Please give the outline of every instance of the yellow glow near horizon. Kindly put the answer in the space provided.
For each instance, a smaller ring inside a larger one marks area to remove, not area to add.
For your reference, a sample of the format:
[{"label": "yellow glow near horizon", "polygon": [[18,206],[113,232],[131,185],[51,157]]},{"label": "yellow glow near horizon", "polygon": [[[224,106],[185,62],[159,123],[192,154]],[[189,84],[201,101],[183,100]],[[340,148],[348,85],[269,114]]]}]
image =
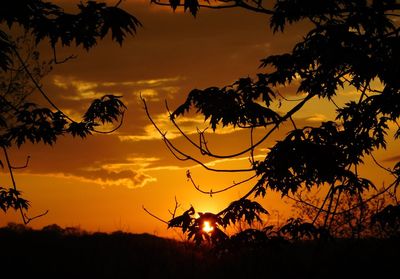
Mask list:
[{"label": "yellow glow near horizon", "polygon": [[214,229],[214,228],[209,221],[205,221],[203,222],[203,226],[202,230],[207,233],[209,233],[213,231]]}]

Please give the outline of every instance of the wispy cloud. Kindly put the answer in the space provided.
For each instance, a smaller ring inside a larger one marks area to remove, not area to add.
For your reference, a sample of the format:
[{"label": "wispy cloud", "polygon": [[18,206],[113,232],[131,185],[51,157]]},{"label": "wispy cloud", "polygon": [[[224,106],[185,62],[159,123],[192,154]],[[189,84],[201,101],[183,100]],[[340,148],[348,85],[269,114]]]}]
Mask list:
[{"label": "wispy cloud", "polygon": [[[205,131],[205,133],[225,134],[229,134],[238,131],[231,126],[218,128],[214,131],[209,127],[208,122],[204,120],[204,116],[200,115],[195,115],[192,117],[179,117],[177,123],[182,131],[187,135],[191,135],[198,134],[198,131]],[[153,116],[154,121],[162,132],[165,133],[168,139],[174,139],[183,135],[180,132],[173,124],[170,120],[168,113],[163,113]],[[144,127],[144,132],[139,135],[119,135],[119,139],[122,141],[136,141],[149,140],[160,139],[161,136],[153,125],[149,124]]]},{"label": "wispy cloud", "polygon": [[52,81],[55,86],[62,89],[71,91],[71,94],[66,94],[63,99],[77,101],[98,98],[105,94],[115,94],[132,93],[137,95],[141,94],[150,99],[157,99],[160,91],[164,91],[168,93],[175,93],[180,89],[176,84],[180,81],[185,80],[185,78],[180,76],[165,78],[132,81],[112,82],[109,81],[105,82],[96,82],[80,80],[74,77],[66,77],[55,75]]},{"label": "wispy cloud", "polygon": [[328,120],[328,116],[327,118],[324,114],[314,114],[304,119],[309,122],[319,122],[317,123],[321,122],[326,121]]}]

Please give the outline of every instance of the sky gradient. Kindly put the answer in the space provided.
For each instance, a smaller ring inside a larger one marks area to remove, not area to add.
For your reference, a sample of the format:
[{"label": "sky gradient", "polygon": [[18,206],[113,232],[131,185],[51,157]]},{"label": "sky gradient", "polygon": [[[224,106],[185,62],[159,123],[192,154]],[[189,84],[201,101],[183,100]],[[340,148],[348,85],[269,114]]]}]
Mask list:
[{"label": "sky gradient", "polygon": [[[206,171],[192,162],[180,162],[172,156],[147,118],[140,99],[140,93],[146,99],[150,112],[157,123],[173,142],[205,162],[217,167],[249,167],[248,155],[235,160],[214,161],[200,156],[199,152],[187,146],[184,140],[168,121],[165,99],[172,110],[184,100],[191,89],[227,85],[242,77],[255,77],[262,57],[287,51],[303,36],[307,25],[301,24],[290,28],[283,34],[272,34],[268,27],[268,17],[237,9],[218,11],[202,9],[195,20],[190,14],[152,5],[146,0],[127,0],[120,6],[134,15],[144,24],[135,37],[129,37],[121,47],[107,37],[94,48],[88,52],[72,48],[58,49],[58,56],[62,58],[74,53],[78,58],[58,66],[42,80],[45,90],[58,105],[74,119],[79,119],[92,100],[106,94],[122,95],[124,102],[128,107],[122,127],[114,133],[107,135],[93,135],[83,140],[70,137],[61,138],[54,146],[24,144],[20,149],[13,149],[10,156],[15,166],[23,164],[27,155],[31,156],[29,167],[15,172],[17,184],[31,204],[30,214],[35,215],[49,209],[49,214],[30,223],[35,228],[54,223],[64,226],[78,226],[89,231],[114,231],[147,232],[159,235],[177,236],[173,231],[167,231],[166,226],[143,211],[142,205],[160,217],[167,220],[171,217],[167,209],[174,209],[175,196],[180,204],[178,212],[188,209],[191,204],[200,211],[216,212],[227,206],[232,199],[238,198],[251,188],[251,183],[239,186],[231,191],[212,197],[198,193],[186,179],[186,171],[190,170],[197,183],[205,190],[218,190],[250,175],[215,174]],[[249,145],[249,134],[229,127],[207,134],[211,148],[222,154],[238,151]],[[295,116],[297,125],[315,125],[324,120],[333,120],[334,106],[325,101],[313,101]],[[196,127],[205,127],[203,118],[194,114],[178,119],[180,126],[196,140]],[[272,213],[279,209],[282,214],[290,214],[288,206],[280,200],[278,193],[268,193],[267,198],[261,203]],[[283,126],[265,143],[256,152],[261,156],[278,139],[288,132],[289,127]],[[12,221],[19,222],[21,217],[11,212],[5,215],[1,213],[0,226]],[[384,172],[372,168],[367,160],[366,173],[385,182]],[[335,100],[339,105],[356,95],[353,91],[343,90]],[[390,164],[395,160],[399,150],[390,146],[389,157],[377,154],[380,159]],[[294,94],[294,88],[282,88],[282,94],[289,96]],[[69,9],[72,1],[54,1]],[[293,105],[289,103],[280,108],[283,112]],[[9,180],[4,171],[0,174],[2,179]],[[43,46],[42,56],[50,55]],[[258,138],[263,134],[262,130],[257,133]],[[36,100],[40,102],[39,96],[32,96]],[[273,213],[270,218],[277,218]]]}]

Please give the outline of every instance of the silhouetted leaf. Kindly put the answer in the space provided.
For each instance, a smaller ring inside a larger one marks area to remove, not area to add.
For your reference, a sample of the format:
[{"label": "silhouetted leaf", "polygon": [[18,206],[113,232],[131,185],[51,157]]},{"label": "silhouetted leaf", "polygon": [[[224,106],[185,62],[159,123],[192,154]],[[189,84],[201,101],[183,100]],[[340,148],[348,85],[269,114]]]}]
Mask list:
[{"label": "silhouetted leaf", "polygon": [[120,101],[121,96],[108,95],[104,95],[99,99],[95,99],[92,103],[87,111],[84,115],[84,121],[89,122],[93,122],[100,121],[102,124],[107,123],[111,123],[118,120],[118,117],[122,115],[123,112],[126,107],[121,100]]},{"label": "silhouetted leaf", "polygon": [[176,10],[176,9],[180,4],[180,0],[169,0],[171,6],[174,11]]},{"label": "silhouetted leaf", "polygon": [[195,219],[191,216],[195,214],[195,211],[193,207],[192,207],[186,211],[180,216],[178,216],[172,219],[168,222],[168,227],[181,227],[184,233],[188,230],[193,223]]},{"label": "silhouetted leaf", "polygon": [[193,16],[196,16],[197,13],[200,7],[199,8],[199,4],[198,0],[184,0],[184,10],[186,11],[188,8],[190,12]]},{"label": "silhouetted leaf", "polygon": [[91,135],[93,130],[94,124],[90,122],[79,122],[81,123],[76,122],[72,122],[69,126],[66,131],[72,134],[73,137],[78,136],[82,138],[84,138],[89,135]]},{"label": "silhouetted leaf", "polygon": [[11,208],[15,210],[22,209],[23,209],[27,210],[29,206],[29,202],[26,200],[20,197],[21,193],[21,192],[12,188],[8,188],[8,189],[1,187],[0,188],[0,208],[3,212],[7,212],[7,210]]},{"label": "silhouetted leaf", "polygon": [[261,221],[260,214],[269,214],[268,211],[263,208],[259,203],[246,199],[241,199],[231,203],[225,210],[221,218],[223,226],[227,226],[232,223],[232,225],[243,218],[249,225],[256,221]]},{"label": "silhouetted leaf", "polygon": [[[212,87],[202,90],[195,89],[190,92],[186,101],[172,113],[171,118],[173,119],[188,112],[193,105],[197,111],[204,115],[205,120],[209,120],[210,125],[214,131],[220,123],[223,127],[228,125],[239,126],[248,126],[253,127],[262,126],[266,126],[272,123],[276,123],[281,119],[278,113],[269,108],[271,102],[275,95],[271,88],[266,84],[265,75],[260,74],[255,82],[248,78],[237,81],[232,86],[220,88]],[[259,101],[263,102],[260,105]]]}]

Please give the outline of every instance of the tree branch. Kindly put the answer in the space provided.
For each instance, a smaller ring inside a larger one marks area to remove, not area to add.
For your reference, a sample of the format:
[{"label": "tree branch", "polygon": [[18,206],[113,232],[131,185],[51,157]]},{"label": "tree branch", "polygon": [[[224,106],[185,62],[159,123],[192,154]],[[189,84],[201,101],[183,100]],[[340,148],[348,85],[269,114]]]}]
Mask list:
[{"label": "tree branch", "polygon": [[209,195],[212,197],[213,194],[218,194],[226,191],[230,189],[245,183],[248,182],[258,176],[256,174],[250,177],[239,182],[233,182],[233,184],[222,189],[214,191],[211,188],[210,191],[205,191],[200,188],[201,187],[197,185],[193,179],[191,174],[189,170],[186,173],[188,180],[191,182],[195,189],[201,193]]},{"label": "tree branch", "polygon": [[168,225],[170,223],[160,218],[152,213],[143,206],[145,205],[142,205],[143,210],[151,216],[156,219]]},{"label": "tree branch", "polygon": [[[145,112],[148,118],[161,136],[163,140],[167,147],[171,152],[178,160],[185,161],[189,160],[194,162],[200,165],[204,168],[211,171],[218,172],[245,172],[254,171],[254,169],[253,168],[241,169],[217,169],[208,167],[206,164],[195,158],[183,152],[173,145],[171,141],[166,137],[166,133],[163,133],[154,121],[151,116],[148,109],[145,99],[141,96],[140,97],[144,105]],[[178,154],[183,157],[178,157],[177,154]]]}]

